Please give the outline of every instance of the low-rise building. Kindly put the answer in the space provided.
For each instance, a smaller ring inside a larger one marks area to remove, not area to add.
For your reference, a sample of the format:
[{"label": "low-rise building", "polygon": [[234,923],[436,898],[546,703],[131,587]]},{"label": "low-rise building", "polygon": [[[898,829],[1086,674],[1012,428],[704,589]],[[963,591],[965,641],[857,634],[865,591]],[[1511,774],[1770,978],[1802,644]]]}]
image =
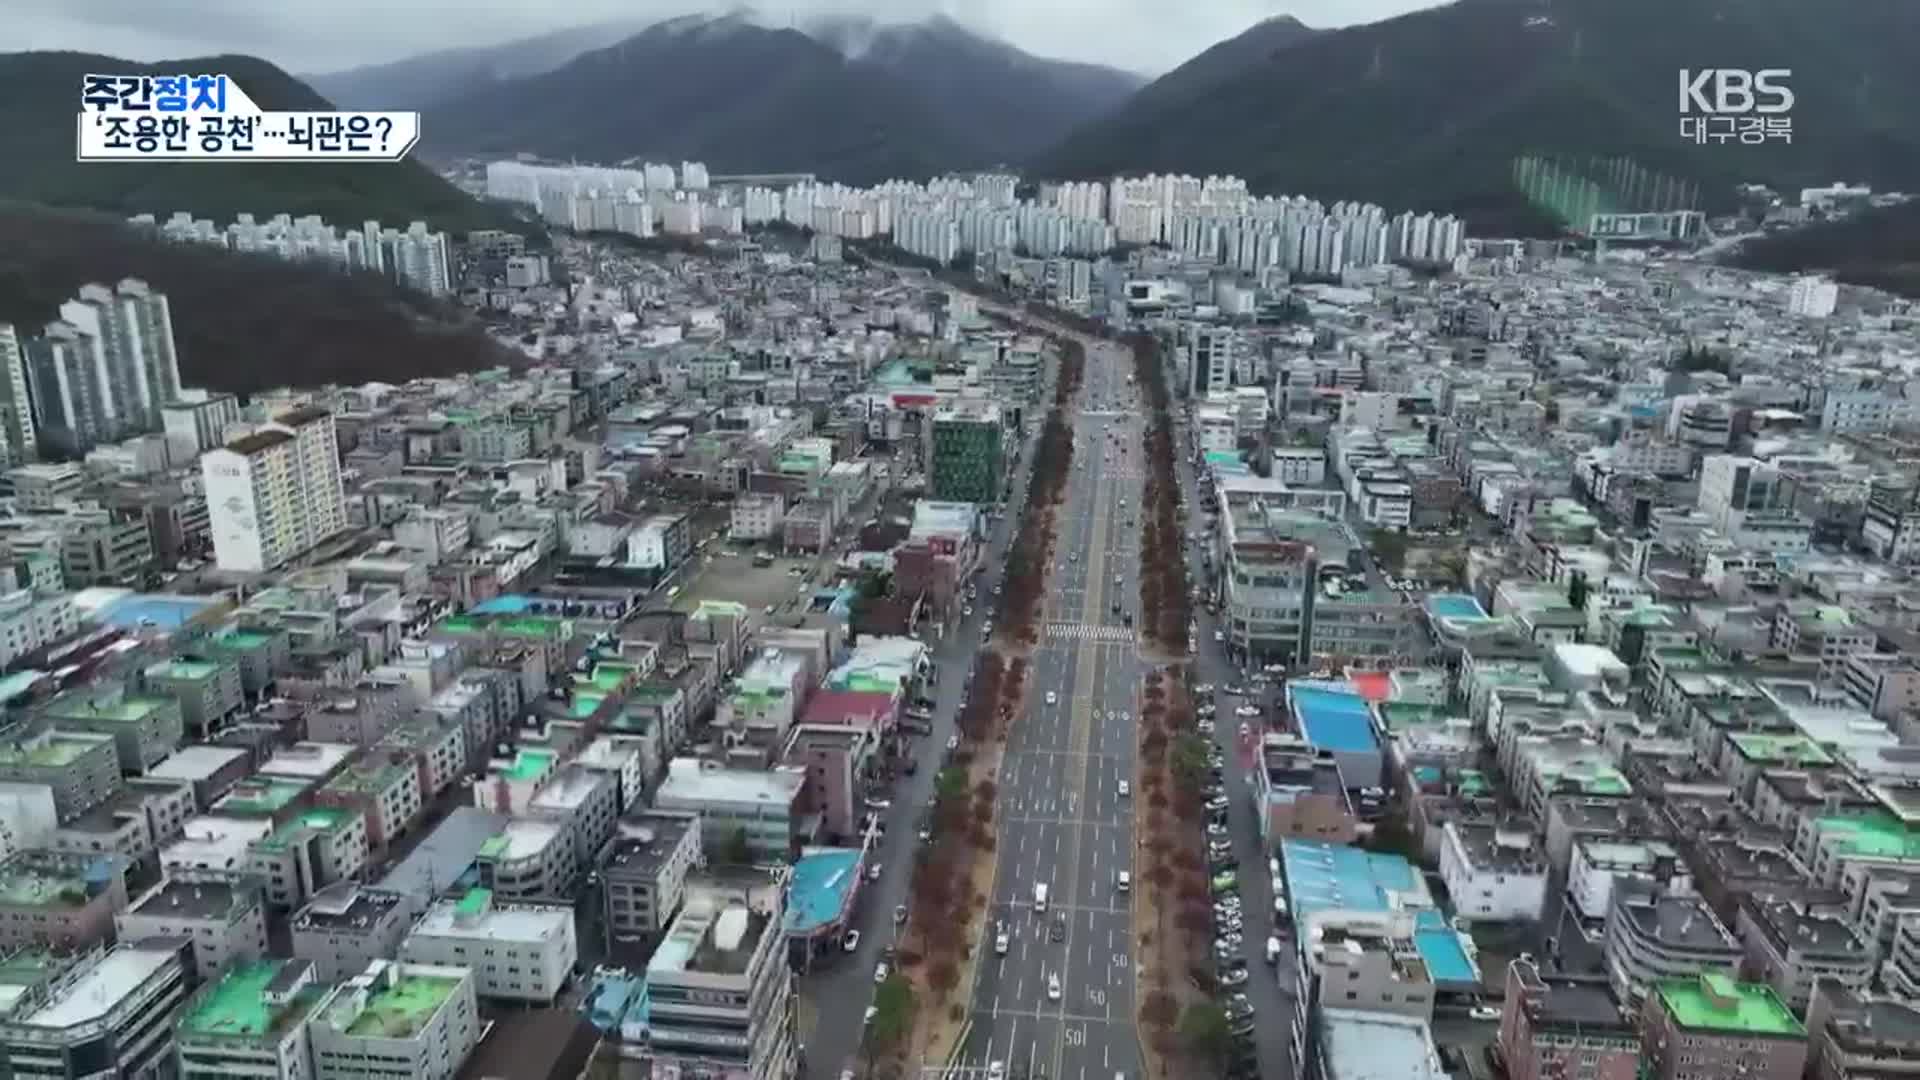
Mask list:
[{"label": "low-rise building", "polygon": [[621,1027],[620,1053],[650,1062],[655,1074],[747,1076],[769,1080],[789,1080],[798,1074],[792,971],[788,964],[782,928],[783,884],[777,881],[756,887],[702,886],[694,890],[647,965],[644,990],[649,1007],[639,1015],[630,1012]]},{"label": "low-rise building", "polygon": [[177,939],[152,939],[91,954],[50,980],[33,987],[0,1016],[0,1076],[69,1078],[116,1077],[140,1078],[171,1075],[175,1066],[174,1023],[193,984],[192,960],[185,942]]},{"label": "low-rise building", "polygon": [[0,781],[45,785],[51,789],[57,813],[63,819],[75,816],[107,800],[121,785],[121,767],[115,740],[110,736],[54,730],[46,730],[0,742]]},{"label": "low-rise building", "polygon": [[1605,927],[1604,954],[1610,984],[1617,1000],[1637,1006],[1651,986],[1664,980],[1689,977],[1704,972],[1732,975],[1738,968],[1741,953],[1737,941],[1700,897],[1663,894],[1632,880],[1616,881],[1613,904]]},{"label": "low-rise building", "polygon": [[332,991],[311,1024],[311,1043],[315,1080],[360,1080],[375,1071],[383,1075],[431,1080],[446,1080],[456,1074],[479,1040],[481,1027],[473,973],[468,967],[415,964],[376,959]]},{"label": "low-rise building", "polygon": [[343,881],[322,889],[294,914],[289,924],[292,954],[313,964],[318,978],[335,983],[367,969],[371,963],[397,955],[408,929],[410,909],[400,892]]},{"label": "low-rise building", "polygon": [[481,997],[549,1005],[563,988],[578,958],[573,912],[570,906],[522,905],[496,905],[488,889],[472,889],[458,899],[438,901],[422,915],[402,944],[400,958],[411,963],[446,966],[466,966],[474,972],[476,991]]},{"label": "low-rise building", "polygon": [[755,858],[784,862],[791,858],[797,845],[811,836],[811,823],[798,809],[806,780],[804,769],[777,767],[768,771],[724,768],[689,757],[671,761],[668,776],[656,794],[656,809],[694,812],[700,817],[703,851],[724,851],[738,834],[744,832],[748,848]]},{"label": "low-rise building", "polygon": [[1639,1035],[1632,1018],[1621,1014],[1604,978],[1543,975],[1530,960],[1516,959],[1509,964],[1498,1042],[1509,1080],[1543,1080],[1575,1074],[1595,1080],[1635,1080],[1640,1049]]},{"label": "low-rise building", "polygon": [[19,852],[0,863],[0,949],[33,944],[77,951],[108,942],[113,938],[115,915],[128,905],[125,877],[130,862],[123,856],[105,853],[83,854],[36,849]]},{"label": "low-rise building", "polygon": [[213,977],[233,965],[255,961],[269,952],[263,891],[259,879],[240,873],[208,870],[204,871],[173,871],[165,880],[140,897],[114,919],[119,939],[180,938],[190,940],[196,975],[203,980]]},{"label": "low-rise building", "polygon": [[680,907],[685,891],[688,872],[701,861],[700,828],[697,814],[655,810],[623,820],[602,874],[606,907],[605,922],[614,937],[648,937],[663,930]]},{"label": "low-rise building", "polygon": [[1740,907],[1736,928],[1745,950],[1745,973],[1770,987],[1798,1016],[1805,1013],[1816,980],[1825,980],[1852,991],[1865,990],[1875,973],[1875,953],[1842,914],[1811,908],[1799,902],[1749,897]]},{"label": "low-rise building", "polygon": [[216,1076],[270,1080],[306,1080],[312,1075],[308,1024],[330,992],[327,985],[316,979],[311,965],[304,960],[269,957],[234,966],[199,989],[182,1013],[174,1034],[182,1077]]},{"label": "low-rise building", "polygon": [[1549,876],[1548,864],[1531,831],[1464,824],[1456,821],[1445,824],[1441,846],[1440,869],[1458,918],[1473,921],[1532,921],[1541,918]]},{"label": "low-rise building", "polygon": [[1647,1076],[1661,1080],[1800,1080],[1807,1061],[1807,1031],[1771,989],[1763,985],[1738,982],[1729,975],[1710,973],[1660,981],[1649,987],[1643,1013],[1642,1055]]}]

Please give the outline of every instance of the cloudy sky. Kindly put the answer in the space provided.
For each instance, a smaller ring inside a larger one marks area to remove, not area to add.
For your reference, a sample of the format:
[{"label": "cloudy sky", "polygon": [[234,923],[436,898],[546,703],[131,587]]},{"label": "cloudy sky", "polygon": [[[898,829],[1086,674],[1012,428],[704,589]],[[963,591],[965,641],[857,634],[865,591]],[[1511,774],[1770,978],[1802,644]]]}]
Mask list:
[{"label": "cloudy sky", "polygon": [[[384,62],[435,49],[486,45],[604,20],[681,15],[700,5],[684,0],[463,0],[114,0],[6,0],[6,49],[78,49],[144,61],[226,52],[261,55],[296,73],[316,73]],[[899,21],[943,11],[960,22],[1041,55],[1111,64],[1149,74],[1164,72],[1215,42],[1272,15],[1291,14],[1312,27],[1334,27],[1369,22],[1432,4],[1429,0],[1043,0],[760,0],[763,18],[862,13]]]}]

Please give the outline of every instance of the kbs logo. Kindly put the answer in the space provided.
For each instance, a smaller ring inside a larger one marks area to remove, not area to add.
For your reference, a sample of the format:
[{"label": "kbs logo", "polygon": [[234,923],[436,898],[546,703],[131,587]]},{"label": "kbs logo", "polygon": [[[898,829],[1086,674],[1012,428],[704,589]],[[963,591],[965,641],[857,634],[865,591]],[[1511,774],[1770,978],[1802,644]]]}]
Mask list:
[{"label": "kbs logo", "polygon": [[1796,98],[1786,83],[1793,73],[1788,69],[1681,69],[1679,73],[1679,111],[1682,138],[1702,146],[1711,141],[1723,144],[1737,140],[1744,145],[1756,145],[1772,140],[1792,143],[1791,111]]}]

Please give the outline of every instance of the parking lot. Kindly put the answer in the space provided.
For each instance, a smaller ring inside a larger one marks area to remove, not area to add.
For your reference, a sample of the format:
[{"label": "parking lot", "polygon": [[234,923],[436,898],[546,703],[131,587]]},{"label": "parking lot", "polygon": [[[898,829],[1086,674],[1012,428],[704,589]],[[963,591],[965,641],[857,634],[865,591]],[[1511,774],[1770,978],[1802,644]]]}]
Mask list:
[{"label": "parking lot", "polygon": [[676,611],[691,612],[701,600],[718,600],[742,604],[754,612],[762,612],[771,604],[779,611],[798,597],[803,578],[793,574],[796,569],[811,572],[819,565],[817,557],[775,557],[771,566],[755,566],[755,554],[763,554],[750,546],[728,547],[716,542],[703,554],[694,557],[704,561],[697,571],[682,575],[672,606]]}]

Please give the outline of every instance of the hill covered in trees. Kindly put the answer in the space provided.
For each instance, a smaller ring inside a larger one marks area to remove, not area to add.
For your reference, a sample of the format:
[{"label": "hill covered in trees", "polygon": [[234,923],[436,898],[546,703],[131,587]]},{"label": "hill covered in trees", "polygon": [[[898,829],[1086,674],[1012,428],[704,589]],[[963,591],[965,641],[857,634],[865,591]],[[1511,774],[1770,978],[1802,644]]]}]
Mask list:
[{"label": "hill covered in trees", "polygon": [[124,277],[140,277],[169,297],[184,384],[245,394],[274,386],[387,381],[450,374],[515,362],[518,355],[490,340],[476,321],[455,305],[404,290],[382,277],[198,246],[162,242],[108,217],[0,203],[0,322],[13,322],[23,337],[33,335],[87,282],[112,283]]},{"label": "hill covered in trees", "polygon": [[1891,206],[1872,209],[1837,220],[1823,222],[1747,241],[1729,260],[1742,268],[1782,273],[1825,273],[1844,283],[1880,288],[1909,297],[1920,298],[1920,200],[1912,200]]}]

